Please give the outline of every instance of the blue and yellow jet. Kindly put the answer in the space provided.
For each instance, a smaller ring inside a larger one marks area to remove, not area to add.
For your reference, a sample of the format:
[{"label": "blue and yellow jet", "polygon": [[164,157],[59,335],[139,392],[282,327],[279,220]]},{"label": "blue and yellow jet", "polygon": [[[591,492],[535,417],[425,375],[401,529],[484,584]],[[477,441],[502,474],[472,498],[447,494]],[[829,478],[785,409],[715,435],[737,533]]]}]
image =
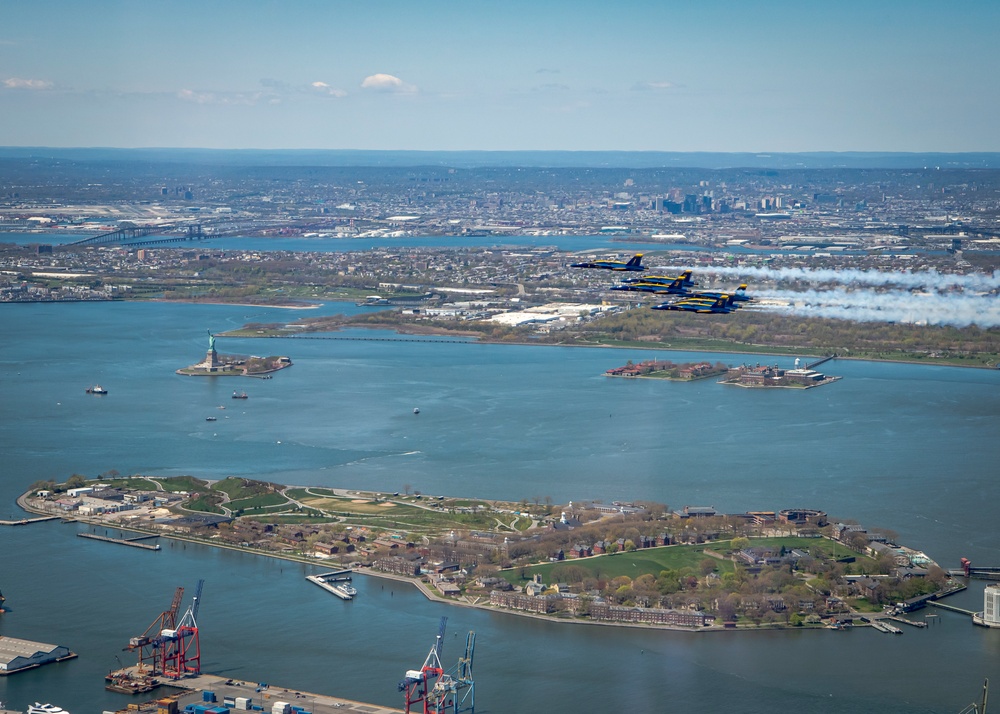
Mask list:
[{"label": "blue and yellow jet", "polygon": [[646,292],[657,294],[669,294],[686,295],[690,293],[689,289],[685,286],[683,277],[679,277],[670,282],[649,281],[642,279],[627,280],[618,285],[612,286],[610,290],[621,291]]},{"label": "blue and yellow jet", "polygon": [[695,291],[688,294],[693,298],[706,298],[715,299],[724,296],[728,296],[731,302],[751,302],[755,299],[746,294],[747,284],[742,284],[737,287],[735,291],[726,293],[711,291]]},{"label": "blue and yellow jet", "polygon": [[643,271],[647,269],[641,265],[642,253],[634,255],[628,262],[618,261],[606,261],[584,262],[570,265],[570,267],[579,268],[604,269],[619,271]]},{"label": "blue and yellow jet", "polygon": [[656,275],[648,275],[637,278],[626,279],[621,282],[628,284],[640,283],[659,284],[678,284],[685,288],[690,288],[699,284],[691,280],[692,270],[685,270],[678,276]]},{"label": "blue and yellow jet", "polygon": [[735,311],[739,306],[734,303],[734,297],[725,293],[716,298],[690,296],[674,302],[667,302],[651,307],[655,310],[678,311],[685,311],[705,314],[714,313],[728,314]]}]

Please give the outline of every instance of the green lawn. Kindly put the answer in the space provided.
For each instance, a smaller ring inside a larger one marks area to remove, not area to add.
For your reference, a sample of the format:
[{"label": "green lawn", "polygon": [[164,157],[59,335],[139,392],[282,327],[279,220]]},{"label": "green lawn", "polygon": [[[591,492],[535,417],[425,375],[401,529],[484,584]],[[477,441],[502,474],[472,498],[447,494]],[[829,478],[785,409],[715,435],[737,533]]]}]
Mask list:
[{"label": "green lawn", "polygon": [[266,493],[230,501],[226,506],[233,510],[267,507],[285,505],[292,505],[284,495],[276,493]]},{"label": "green lawn", "polygon": [[[706,548],[713,549],[721,545],[717,543],[708,545],[676,545],[638,550],[631,553],[622,553],[529,566],[524,568],[527,580],[537,573],[541,574],[543,582],[550,583],[558,579],[558,569],[570,566],[578,566],[588,570],[596,577],[607,579],[624,575],[634,579],[647,573],[657,576],[664,570],[678,570],[684,568],[691,568],[697,571],[702,560],[707,557],[704,552]],[[501,576],[513,584],[518,585],[525,581],[520,578],[521,567],[501,572]],[[735,566],[731,561],[712,558],[718,573],[732,572]]]}]

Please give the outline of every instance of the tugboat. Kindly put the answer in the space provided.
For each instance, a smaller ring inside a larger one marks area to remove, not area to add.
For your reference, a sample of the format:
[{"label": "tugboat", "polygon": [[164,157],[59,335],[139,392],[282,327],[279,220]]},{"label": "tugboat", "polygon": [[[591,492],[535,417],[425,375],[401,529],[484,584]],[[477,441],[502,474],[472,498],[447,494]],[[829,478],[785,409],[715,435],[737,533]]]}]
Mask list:
[{"label": "tugboat", "polygon": [[238,393],[235,390],[232,395],[232,399],[248,399],[248,396],[246,392]]},{"label": "tugboat", "polygon": [[88,394],[105,395],[109,392],[99,384],[92,385],[94,386],[86,388],[86,393]]}]

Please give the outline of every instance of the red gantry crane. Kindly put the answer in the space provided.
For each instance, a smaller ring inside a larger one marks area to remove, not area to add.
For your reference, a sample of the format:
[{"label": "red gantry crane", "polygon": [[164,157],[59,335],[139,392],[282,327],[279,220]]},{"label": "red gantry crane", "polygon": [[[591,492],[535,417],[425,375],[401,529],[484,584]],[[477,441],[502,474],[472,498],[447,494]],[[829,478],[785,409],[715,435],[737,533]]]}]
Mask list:
[{"label": "red gantry crane", "polygon": [[200,674],[200,644],[197,618],[204,582],[203,578],[198,583],[192,603],[174,630],[166,630],[162,632],[164,643],[162,650],[162,675],[172,679],[179,679],[190,674]]},{"label": "red gantry crane", "polygon": [[[184,592],[184,587],[177,587],[170,608],[160,614],[140,636],[132,637],[126,650],[132,652],[138,650],[138,669],[140,674],[156,675],[162,673],[162,662],[161,653],[163,642],[162,632],[176,628],[176,617]],[[148,665],[149,671],[145,670]]]},{"label": "red gantry crane", "polygon": [[[429,707],[428,694],[429,688],[434,681],[444,673],[440,658],[444,635],[448,617],[441,617],[436,641],[428,654],[420,670],[408,670],[403,681],[399,682],[399,690],[404,692],[405,707],[404,711],[408,714],[421,711],[425,714],[431,714],[434,710]],[[421,708],[411,709],[413,705],[423,703]]]}]

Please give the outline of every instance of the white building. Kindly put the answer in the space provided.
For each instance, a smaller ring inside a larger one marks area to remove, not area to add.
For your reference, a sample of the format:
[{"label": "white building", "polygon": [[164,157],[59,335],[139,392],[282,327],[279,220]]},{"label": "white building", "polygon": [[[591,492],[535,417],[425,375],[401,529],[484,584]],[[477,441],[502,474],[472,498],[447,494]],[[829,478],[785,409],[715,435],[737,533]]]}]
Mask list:
[{"label": "white building", "polygon": [[984,611],[973,615],[973,623],[994,628],[1000,628],[1000,584],[991,584],[986,587],[984,593]]}]

